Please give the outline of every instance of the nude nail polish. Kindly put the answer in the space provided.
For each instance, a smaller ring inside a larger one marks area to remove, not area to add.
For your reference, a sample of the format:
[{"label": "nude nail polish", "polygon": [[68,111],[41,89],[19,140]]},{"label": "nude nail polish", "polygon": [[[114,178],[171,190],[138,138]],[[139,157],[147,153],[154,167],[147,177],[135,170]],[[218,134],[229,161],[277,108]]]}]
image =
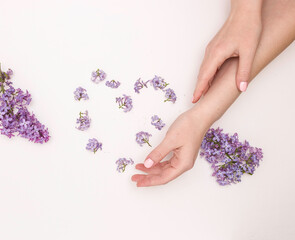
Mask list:
[{"label": "nude nail polish", "polygon": [[151,166],[155,163],[149,158],[144,161],[144,166],[147,168],[153,167]]},{"label": "nude nail polish", "polygon": [[240,90],[243,92],[245,92],[247,88],[248,83],[246,82],[241,82],[240,85]]}]

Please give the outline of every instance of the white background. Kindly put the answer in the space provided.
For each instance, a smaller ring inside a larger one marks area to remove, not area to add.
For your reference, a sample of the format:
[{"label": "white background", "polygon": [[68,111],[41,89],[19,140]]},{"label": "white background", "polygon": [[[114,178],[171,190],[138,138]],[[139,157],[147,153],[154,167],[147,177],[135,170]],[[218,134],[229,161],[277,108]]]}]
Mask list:
[{"label": "white background", "polygon": [[[17,137],[10,139],[0,135],[0,240],[37,240],[148,239],[258,240],[291,239],[295,237],[294,219],[295,207],[294,170],[295,166],[294,145],[295,115],[294,104],[295,72],[294,64],[295,46],[291,46],[260,73],[246,91],[215,126],[220,126],[230,133],[238,132],[241,140],[247,139],[252,145],[263,148],[264,160],[253,176],[243,176],[241,183],[223,188],[216,183],[209,165],[204,159],[198,158],[194,168],[166,186],[147,188],[137,188],[130,178],[136,171],[132,165],[122,174],[117,173],[115,162],[119,157],[132,157],[136,163],[142,162],[151,149],[147,146],[141,147],[135,143],[135,133],[142,130],[152,133],[151,143],[154,147],[161,141],[168,127],[179,114],[192,106],[190,102],[198,71],[206,44],[222,25],[229,11],[229,1],[173,0],[125,1],[95,0],[72,1],[58,0],[42,1],[0,0],[0,60],[3,69],[12,68],[15,73],[13,80],[16,87],[29,90],[34,98],[30,108],[50,130],[51,140],[45,145],[34,144]],[[163,94],[150,88],[137,95],[133,91],[133,84],[140,77],[146,81],[156,74],[165,78],[178,95],[177,104],[163,103]],[[89,80],[92,71],[101,68],[108,74],[108,80],[115,79],[123,82],[119,89],[108,89],[103,83],[96,85]],[[92,126],[86,133],[75,130],[75,120],[79,111],[87,109],[92,119]],[[123,93],[131,95],[134,101],[134,109],[126,114],[118,109],[113,99]],[[93,154],[85,150],[87,139],[96,136],[103,144],[103,152]],[[88,102],[75,102],[72,93],[78,85],[87,88],[90,98]],[[150,126],[150,117],[156,113],[168,124],[161,132]]]}]

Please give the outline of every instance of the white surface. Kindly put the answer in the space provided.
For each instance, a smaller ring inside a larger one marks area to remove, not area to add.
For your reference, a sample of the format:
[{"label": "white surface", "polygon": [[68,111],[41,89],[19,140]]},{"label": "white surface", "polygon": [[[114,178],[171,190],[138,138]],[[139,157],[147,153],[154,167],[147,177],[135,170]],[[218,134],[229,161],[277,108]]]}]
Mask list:
[{"label": "white surface", "polygon": [[[10,139],[0,135],[0,240],[41,240],[146,239],[260,240],[295,239],[294,219],[295,209],[294,169],[295,165],[294,148],[295,116],[294,103],[295,73],[294,64],[295,48],[293,44],[262,72],[232,107],[215,126],[220,126],[230,133],[238,132],[241,139],[248,139],[252,145],[262,147],[264,151],[264,160],[253,176],[243,176],[241,183],[228,187],[221,187],[215,181],[208,163],[203,159],[198,159],[193,169],[166,186],[138,189],[129,179],[137,171],[129,166],[123,175],[116,172],[115,160],[121,156],[132,157],[136,163],[143,161],[150,150],[147,146],[141,148],[135,143],[134,136],[137,131],[146,130],[153,134],[151,143],[154,147],[160,142],[166,130],[159,132],[150,125],[151,114],[159,114],[169,126],[177,115],[190,107],[192,91],[205,46],[222,24],[229,12],[229,3],[224,1],[168,0],[155,0],[143,1],[135,0],[115,1],[103,0],[65,1],[1,0],[0,29],[0,60],[3,69],[12,68],[15,72],[14,85],[30,91],[34,98],[30,110],[36,113],[41,122],[49,127],[52,138],[46,145],[36,145],[19,138]],[[164,77],[179,96],[176,105],[162,102],[163,96],[150,88],[137,95],[133,94],[133,84],[137,78],[149,79],[155,74]],[[89,81],[91,72],[99,67],[106,71],[110,79],[114,78],[122,82],[122,87],[115,90],[107,88],[104,84],[96,85]],[[80,132],[75,129],[75,119],[79,111],[89,109],[93,123],[88,132]],[[134,99],[134,109],[126,115],[117,109],[114,98],[122,93],[131,94]],[[83,149],[89,137],[96,137],[103,142],[104,151],[94,155]],[[87,88],[91,99],[87,102],[74,102],[73,90],[80,85]]]}]

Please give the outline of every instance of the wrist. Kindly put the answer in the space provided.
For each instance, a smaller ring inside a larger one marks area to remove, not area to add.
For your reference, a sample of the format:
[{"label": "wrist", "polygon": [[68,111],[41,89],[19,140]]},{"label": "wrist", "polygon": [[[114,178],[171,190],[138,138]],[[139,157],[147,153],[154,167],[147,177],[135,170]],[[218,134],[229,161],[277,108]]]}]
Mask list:
[{"label": "wrist", "polygon": [[208,108],[204,107],[204,105],[202,104],[197,104],[194,106],[188,111],[191,116],[191,117],[196,124],[197,124],[199,128],[201,128],[204,134],[205,134],[214,122],[218,120],[218,118],[216,114],[216,111],[215,113]]},{"label": "wrist", "polygon": [[263,0],[231,0],[231,9],[230,16],[234,16],[242,14],[245,15],[247,15],[247,17],[254,16],[261,17],[261,11]]}]

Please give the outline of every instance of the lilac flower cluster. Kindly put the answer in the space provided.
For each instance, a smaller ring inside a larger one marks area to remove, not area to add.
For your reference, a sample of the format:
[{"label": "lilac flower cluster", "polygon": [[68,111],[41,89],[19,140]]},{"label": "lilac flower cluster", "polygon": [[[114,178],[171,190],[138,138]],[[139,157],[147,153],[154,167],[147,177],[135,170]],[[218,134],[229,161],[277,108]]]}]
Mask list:
[{"label": "lilac flower cluster", "polygon": [[136,93],[141,93],[139,92],[142,88],[146,87],[147,89],[147,83],[150,82],[150,83],[154,88],[156,90],[160,89],[161,90],[165,93],[166,100],[165,98],[164,102],[170,101],[173,103],[175,103],[177,99],[177,97],[173,89],[170,88],[166,89],[166,87],[170,84],[166,82],[165,81],[164,79],[160,77],[155,75],[156,76],[152,79],[145,82],[140,79],[137,80],[134,85],[134,89]]},{"label": "lilac flower cluster", "polygon": [[141,146],[146,143],[147,145],[148,143],[148,146],[152,147],[149,142],[149,137],[153,136],[147,132],[140,131],[142,132],[138,132],[136,135],[136,142]]},{"label": "lilac flower cluster", "polygon": [[124,94],[123,93],[123,97],[117,97],[115,102],[119,104],[119,108],[121,108],[125,111],[123,112],[129,112],[133,108],[132,99],[131,97]]},{"label": "lilac flower cluster", "polygon": [[134,163],[134,161],[130,158],[128,159],[124,158],[120,158],[116,161],[117,167],[117,171],[121,173],[124,172],[127,165],[133,165]]},{"label": "lilac flower cluster", "polygon": [[147,84],[149,81],[149,80],[145,82],[143,81],[139,78],[135,83],[134,85],[134,89],[136,93],[140,93],[140,90],[145,87],[146,88],[148,87]]},{"label": "lilac flower cluster", "polygon": [[79,115],[79,117],[76,121],[76,122],[78,126],[76,128],[79,130],[84,131],[88,129],[90,127],[91,119],[89,117],[88,112],[86,109],[85,113],[80,112]]},{"label": "lilac flower cluster", "polygon": [[122,84],[118,81],[112,80],[111,81],[107,81],[106,83],[106,87],[107,86],[111,88],[117,88]]},{"label": "lilac flower cluster", "polygon": [[28,111],[27,107],[30,103],[32,99],[28,91],[25,92],[20,89],[15,89],[10,79],[14,72],[10,69],[6,72],[2,72],[0,66],[0,130],[1,134],[8,136],[10,139],[16,133],[20,136],[29,140],[36,143],[43,143],[48,141],[50,137],[48,130],[44,125],[40,123],[36,117]]},{"label": "lilac flower cluster", "polygon": [[106,76],[106,74],[103,70],[99,69],[96,69],[98,70],[92,72],[91,82],[92,80],[94,83],[98,83],[104,80],[105,80]]},{"label": "lilac flower cluster", "polygon": [[82,88],[83,87],[78,87],[74,92],[74,96],[75,100],[81,101],[80,100],[82,99],[87,100],[89,99],[89,97],[87,93],[86,89]]},{"label": "lilac flower cluster", "polygon": [[163,101],[165,102],[170,101],[174,103],[176,102],[177,98],[175,93],[174,90],[173,90],[171,88],[164,90],[166,99],[166,100]]},{"label": "lilac flower cluster", "polygon": [[90,139],[88,141],[88,145],[87,143],[86,149],[94,153],[96,153],[98,149],[102,150],[102,144],[101,142],[97,142],[99,141],[95,138]]},{"label": "lilac flower cluster", "polygon": [[163,90],[170,84],[168,83],[166,83],[163,78],[160,77],[155,75],[155,76],[151,81],[150,79],[150,83],[154,88],[156,90],[160,89]]},{"label": "lilac flower cluster", "polygon": [[161,130],[165,125],[165,123],[160,119],[162,118],[160,118],[156,115],[155,115],[151,117],[151,124],[155,126],[157,128],[155,129]]},{"label": "lilac flower cluster", "polygon": [[213,166],[211,166],[214,170],[212,176],[216,176],[217,182],[221,185],[228,185],[232,183],[236,183],[241,181],[241,176],[245,173],[252,175],[259,164],[263,157],[262,148],[257,148],[251,147],[247,141],[243,143],[239,141],[237,132],[232,136],[231,136],[222,132],[223,130],[219,128],[215,129],[209,129],[204,138],[201,145],[201,151],[200,155],[205,157],[205,159]]}]

